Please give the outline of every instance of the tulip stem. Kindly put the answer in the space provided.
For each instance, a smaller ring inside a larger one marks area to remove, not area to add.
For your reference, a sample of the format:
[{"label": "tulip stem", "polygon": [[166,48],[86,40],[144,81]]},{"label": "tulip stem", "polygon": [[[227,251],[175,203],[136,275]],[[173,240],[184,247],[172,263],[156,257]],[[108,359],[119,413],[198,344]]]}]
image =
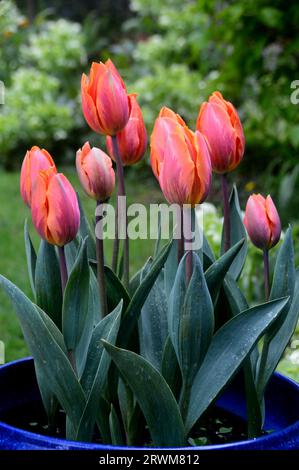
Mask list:
[{"label": "tulip stem", "polygon": [[222,187],[223,201],[224,223],[224,250],[225,252],[230,248],[231,244],[231,238],[230,217],[229,192],[227,174],[222,174],[221,177]]},{"label": "tulip stem", "polygon": [[[103,229],[101,221],[102,217],[101,215],[96,215],[97,236],[96,237],[96,247],[97,269],[97,277],[102,316],[106,316],[108,312],[107,298],[106,291],[105,275],[104,264],[104,257],[103,234]],[[100,208],[102,204],[102,201],[97,201],[97,209],[96,214],[100,214],[101,212]]]},{"label": "tulip stem", "polygon": [[270,292],[270,279],[269,260],[269,251],[267,248],[263,250],[264,268],[264,274],[265,292],[265,296],[267,302],[269,300]]},{"label": "tulip stem", "polygon": [[119,243],[118,224],[118,200],[116,204],[115,215],[115,237],[113,245],[112,263],[111,265],[113,272],[117,272],[118,261],[119,249]]},{"label": "tulip stem", "polygon": [[[124,178],[124,171],[118,145],[117,138],[116,136],[112,136],[113,153],[116,163],[117,172],[118,178],[118,197],[121,196],[126,197],[125,185]],[[124,215],[125,219],[125,228],[124,251],[124,284],[127,289],[129,285],[129,242],[127,230],[127,209],[125,205]],[[118,225],[119,211],[117,211],[117,218],[116,225]],[[116,235],[118,239],[119,237],[118,231]]]},{"label": "tulip stem", "polygon": [[66,261],[65,252],[65,247],[63,246],[59,247],[58,248],[59,255],[60,269],[61,281],[62,291],[64,294],[65,289],[68,279],[68,274]]}]

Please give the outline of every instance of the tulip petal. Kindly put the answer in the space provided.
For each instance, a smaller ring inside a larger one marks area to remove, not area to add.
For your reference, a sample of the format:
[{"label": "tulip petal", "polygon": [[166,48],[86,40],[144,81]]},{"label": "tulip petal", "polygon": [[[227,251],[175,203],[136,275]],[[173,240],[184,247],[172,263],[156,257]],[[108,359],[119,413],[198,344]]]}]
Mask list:
[{"label": "tulip petal", "polygon": [[270,195],[268,195],[265,203],[267,216],[269,220],[271,234],[271,238],[270,243],[271,247],[275,246],[278,242],[280,238],[281,232],[281,224],[280,220],[279,215],[276,208]]},{"label": "tulip petal", "polygon": [[254,245],[255,245],[259,248],[264,249],[268,247],[271,239],[271,232],[265,206],[266,200],[260,195],[253,195],[248,198],[246,208],[244,222],[249,236]]},{"label": "tulip petal", "polygon": [[87,77],[83,73],[81,83],[81,91],[82,109],[84,117],[91,129],[97,133],[102,132],[102,128],[99,120],[95,104],[92,98],[88,93],[87,88]]},{"label": "tulip petal", "polygon": [[66,244],[74,239],[78,231],[80,220],[80,213],[76,194],[72,186],[66,177],[62,174],[56,174],[50,179],[47,192],[48,206],[48,211],[47,224],[49,232],[56,245],[61,246]]},{"label": "tulip petal", "polygon": [[102,76],[98,79],[97,90],[96,105],[102,128],[105,134],[114,135],[125,127],[128,121],[130,108],[129,107],[129,102],[127,94],[122,84],[108,68]]},{"label": "tulip petal", "polygon": [[185,141],[181,139],[180,134],[173,134],[166,139],[165,146],[164,159],[160,170],[159,180],[161,188],[165,197],[169,203],[176,203],[181,205],[191,203],[191,196],[194,179],[194,163],[190,157]]}]

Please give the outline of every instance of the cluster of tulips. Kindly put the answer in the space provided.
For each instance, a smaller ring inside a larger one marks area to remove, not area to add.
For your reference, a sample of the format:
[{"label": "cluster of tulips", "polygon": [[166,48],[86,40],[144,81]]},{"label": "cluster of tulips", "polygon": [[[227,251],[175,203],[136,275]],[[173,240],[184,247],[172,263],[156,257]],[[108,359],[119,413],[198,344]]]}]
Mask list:
[{"label": "cluster of tulips", "polygon": [[[20,187],[23,200],[31,209],[33,223],[42,241],[37,255],[26,227],[25,234],[29,273],[34,299],[34,303],[2,275],[0,281],[14,304],[29,348],[34,358],[37,378],[49,422],[53,426],[60,405],[66,413],[66,435],[69,439],[91,441],[97,428],[103,443],[135,445],[141,442],[148,427],[151,442],[160,446],[184,446],[204,414],[239,370],[243,368],[248,409],[248,436],[258,436],[262,431],[264,416],[264,391],[295,328],[299,311],[299,291],[297,287],[291,229],[287,231],[278,253],[271,284],[268,253],[279,241],[281,233],[280,219],[271,197],[258,194],[248,197],[244,220],[240,209],[236,187],[229,195],[228,174],[238,166],[244,156],[245,140],[241,123],[236,110],[219,92],[214,92],[200,108],[195,132],[191,131],[181,117],[167,107],[162,108],[155,122],[150,141],[150,159],[153,172],[168,203],[195,207],[206,199],[210,190],[213,172],[220,175],[222,182],[224,221],[221,254],[217,259],[204,235],[202,249],[190,251],[185,249],[184,239],[171,241],[163,247],[158,242],[154,256],[131,278],[129,271],[129,246],[128,233],[123,242],[123,259],[119,261],[120,237],[116,232],[111,268],[106,264],[103,238],[95,239],[74,189],[65,176],[57,171],[54,161],[47,151],[35,146],[28,151],[22,165]],[[128,94],[124,83],[112,62],[93,63],[88,77],[83,73],[81,85],[83,114],[91,129],[106,136],[107,153],[86,143],[76,153],[76,168],[82,188],[98,207],[104,204],[114,192],[116,178],[112,163],[116,164],[118,196],[125,196],[124,166],[135,164],[144,156],[147,146],[147,134],[136,94]],[[251,240],[264,254],[266,302],[251,308],[237,284],[246,259],[246,230]]]},{"label": "cluster of tulips", "polygon": [[[225,227],[225,249],[230,248],[229,196],[227,185],[227,174],[235,169],[244,157],[245,139],[241,123],[236,110],[230,102],[224,100],[220,92],[214,92],[209,99],[200,108],[195,132],[191,131],[181,117],[169,108],[163,106],[155,123],[150,142],[151,150],[150,158],[153,172],[167,201],[182,206],[188,204],[194,205],[204,202],[210,191],[213,171],[222,177]],[[92,63],[89,78],[83,73],[81,85],[83,115],[93,131],[106,135],[107,153],[96,147],[91,148],[88,142],[77,152],[76,165],[79,180],[85,192],[99,204],[108,200],[115,189],[115,175],[111,158],[116,162],[119,181],[118,195],[125,195],[124,177],[122,167],[136,163],[144,156],[147,146],[147,135],[141,111],[135,94],[128,94],[124,83],[110,59],[105,63]],[[76,193],[65,176],[57,172],[54,161],[47,151],[34,146],[26,155],[21,169],[21,194],[24,201],[31,209],[33,222],[39,235],[49,243],[62,247],[75,238],[79,228],[80,214]],[[281,230],[280,219],[270,195],[264,198],[261,194],[250,196],[247,203],[244,224],[253,243],[265,253],[279,242]],[[128,276],[128,253],[125,254]],[[115,270],[117,258],[112,263]]]}]

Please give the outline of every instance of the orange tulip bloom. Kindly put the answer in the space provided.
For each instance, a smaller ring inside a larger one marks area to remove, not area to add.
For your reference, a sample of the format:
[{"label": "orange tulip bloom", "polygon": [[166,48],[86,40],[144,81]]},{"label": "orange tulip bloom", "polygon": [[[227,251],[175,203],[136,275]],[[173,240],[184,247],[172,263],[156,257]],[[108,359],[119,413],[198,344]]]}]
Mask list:
[{"label": "orange tulip bloom", "polygon": [[254,194],[249,197],[246,206],[244,224],[247,230],[249,236],[253,244],[260,249],[267,249],[271,248],[277,244],[280,238],[281,232],[281,222],[276,208],[270,195],[265,198],[260,194]]},{"label": "orange tulip bloom", "polygon": [[45,170],[52,166],[54,172],[56,172],[55,164],[51,156],[45,149],[41,149],[36,146],[32,146],[31,150],[27,151],[22,164],[20,180],[20,188],[21,196],[26,205],[31,206],[31,202],[32,190],[35,180],[40,170]]},{"label": "orange tulip bloom", "polygon": [[91,128],[96,132],[108,135],[114,135],[123,129],[128,122],[130,111],[130,105],[125,85],[110,58],[105,64],[93,62],[90,71],[89,78],[83,73],[81,82],[82,104],[82,108],[85,119]]},{"label": "orange tulip bloom", "polygon": [[87,195],[95,200],[103,202],[109,198],[113,192],[115,185],[115,175],[110,157],[104,152],[98,148],[94,147],[92,149],[87,141],[82,148],[78,150],[76,156],[76,166],[79,179],[82,186]]},{"label": "orange tulip bloom", "polygon": [[41,237],[51,244],[59,246],[63,246],[71,241],[75,238],[79,228],[80,222],[80,213],[76,194],[72,186],[68,180],[64,175],[53,170],[53,168],[49,168],[48,170],[40,171],[37,177],[33,190],[31,204],[32,220],[37,231]]},{"label": "orange tulip bloom", "polygon": [[186,204],[194,205],[203,202],[206,198],[210,189],[211,179],[211,165],[208,146],[204,136],[199,132],[193,133],[187,126],[181,117],[168,108],[164,107],[161,110],[156,120],[151,138],[151,165],[154,173],[160,184],[163,194],[169,203]]},{"label": "orange tulip bloom", "polygon": [[212,167],[216,173],[226,173],[232,171],[238,166],[244,155],[245,141],[243,130],[237,111],[231,103],[223,99],[221,93],[217,91],[212,94],[207,102],[203,103],[200,109],[196,125],[197,129],[205,135],[209,144]]},{"label": "orange tulip bloom", "polygon": [[[117,138],[118,146],[123,165],[131,165],[139,161],[143,156],[146,150],[147,144],[147,135],[141,110],[136,98],[136,94],[130,94],[129,97],[131,107],[130,118],[124,129],[117,134]],[[111,136],[107,136],[106,141],[107,149],[110,156],[114,161],[112,141]]]}]

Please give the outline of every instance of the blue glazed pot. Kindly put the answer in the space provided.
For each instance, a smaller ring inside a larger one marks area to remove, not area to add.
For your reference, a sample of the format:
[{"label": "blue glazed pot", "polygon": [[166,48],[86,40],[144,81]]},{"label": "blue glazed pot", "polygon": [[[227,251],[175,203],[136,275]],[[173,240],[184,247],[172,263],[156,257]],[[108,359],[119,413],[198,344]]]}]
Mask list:
[{"label": "blue glazed pot", "polygon": [[[26,358],[0,367],[0,449],[13,450],[44,450],[49,449],[72,450],[102,450],[123,449],[125,448],[74,442],[40,435],[17,428],[1,422],[1,418],[8,412],[21,406],[25,407],[41,401],[36,381],[33,362],[32,358]],[[268,387],[266,398],[266,419],[265,428],[275,431],[261,438],[229,444],[191,448],[196,451],[213,450],[272,450],[276,449],[285,450],[299,450],[299,386],[294,381],[275,373]],[[247,417],[242,386],[237,381],[224,393],[218,402],[218,406],[243,418]]]}]

